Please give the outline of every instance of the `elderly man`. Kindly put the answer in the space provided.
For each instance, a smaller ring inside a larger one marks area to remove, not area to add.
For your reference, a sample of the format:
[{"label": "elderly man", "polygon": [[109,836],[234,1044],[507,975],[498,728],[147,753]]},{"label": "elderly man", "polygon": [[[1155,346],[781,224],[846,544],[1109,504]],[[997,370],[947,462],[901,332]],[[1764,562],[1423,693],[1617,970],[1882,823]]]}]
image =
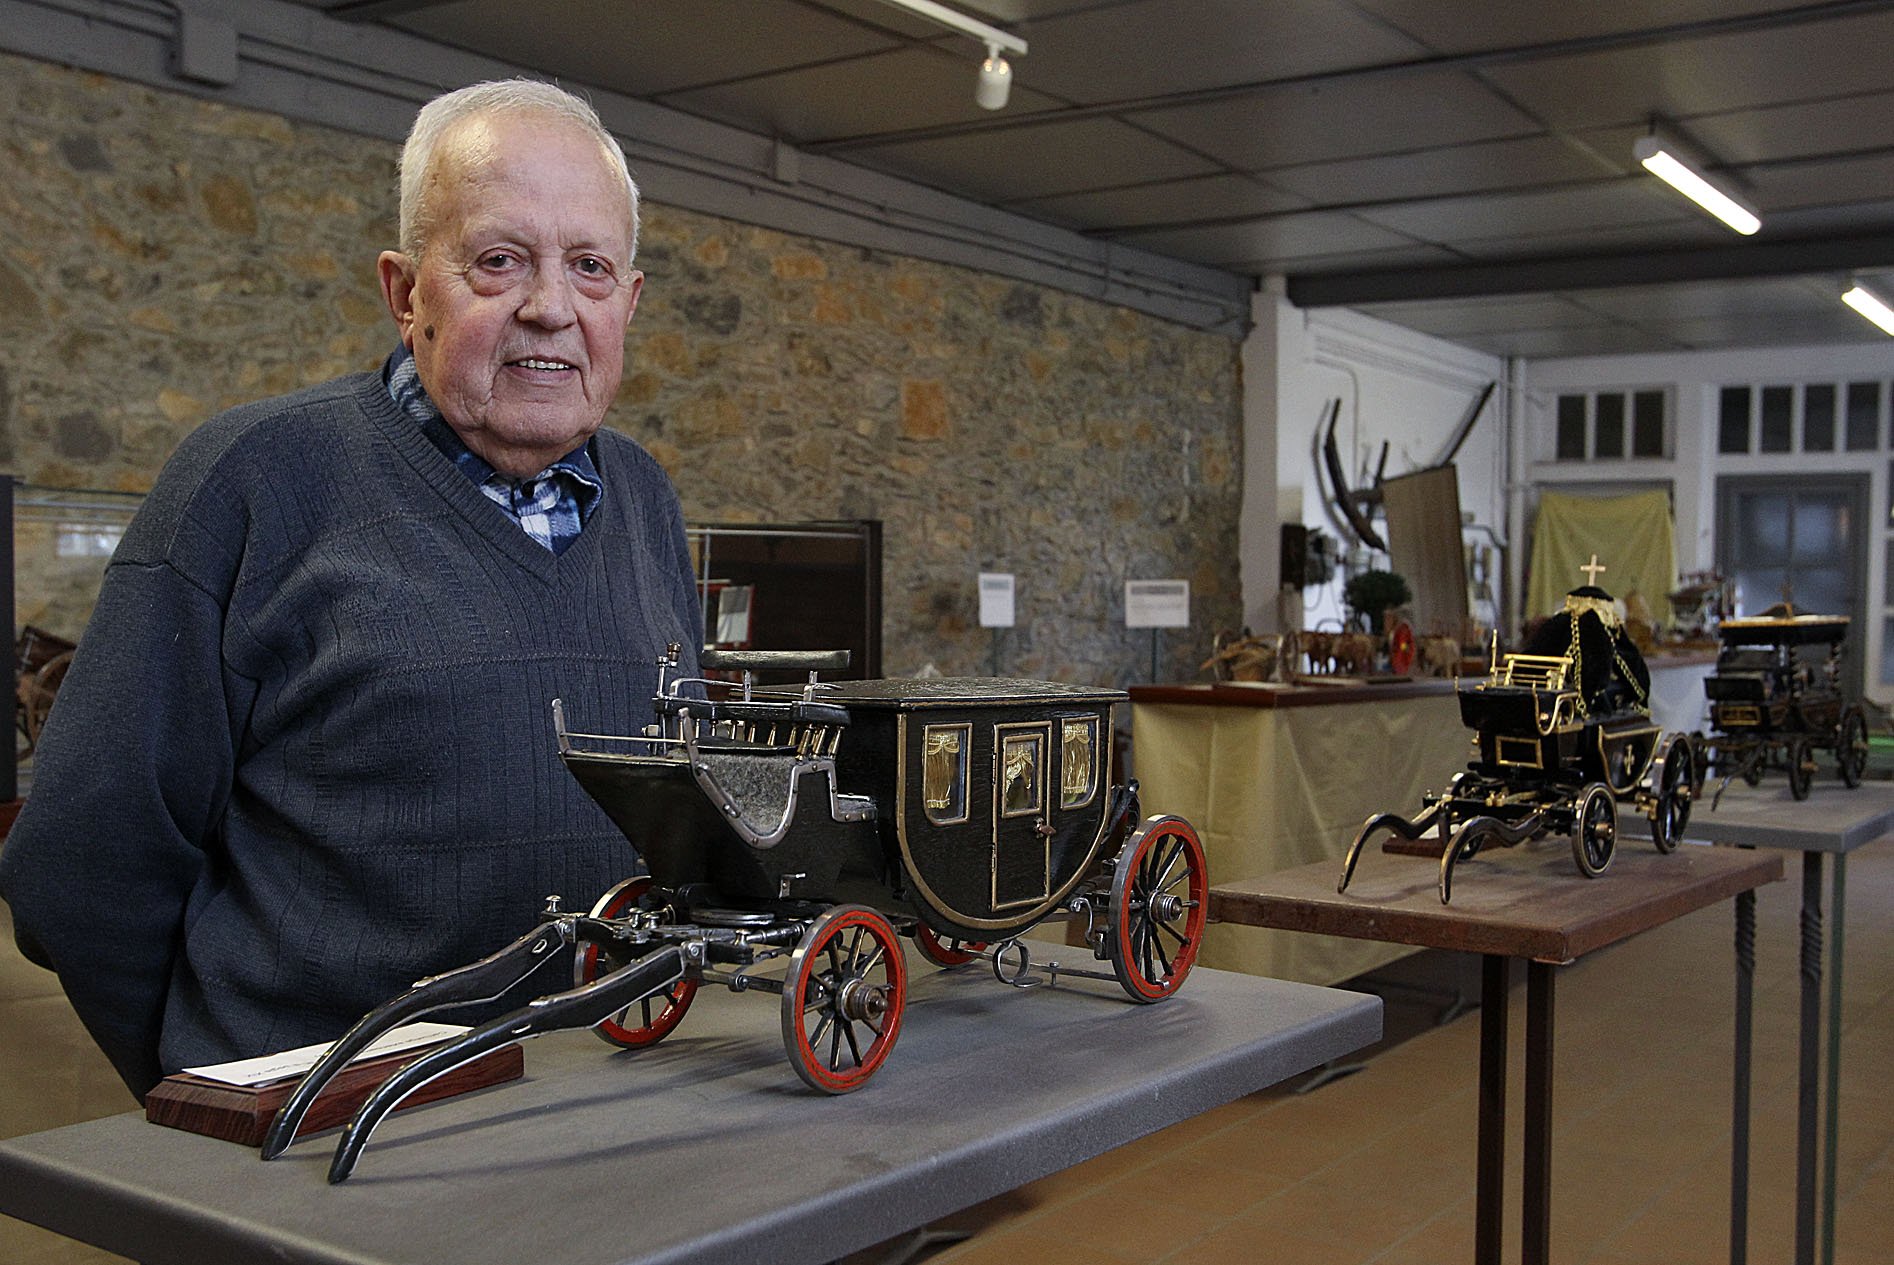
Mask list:
[{"label": "elderly man", "polygon": [[635,870],[636,854],[558,762],[549,703],[596,732],[635,732],[649,721],[657,655],[668,642],[696,648],[702,632],[679,506],[665,475],[638,445],[599,426],[620,380],[626,333],[643,279],[634,268],[638,197],[618,147],[586,104],[548,85],[517,81],[464,88],[423,108],[401,156],[401,250],[380,256],[379,278],[403,344],[383,367],[216,416],[179,446],[118,550],[38,753],[30,799],[0,857],[0,885],[26,956],[57,971],[75,1009],[136,1095],[176,1069],[325,1040],[420,975],[463,964],[522,934],[549,892],[579,905]]}]

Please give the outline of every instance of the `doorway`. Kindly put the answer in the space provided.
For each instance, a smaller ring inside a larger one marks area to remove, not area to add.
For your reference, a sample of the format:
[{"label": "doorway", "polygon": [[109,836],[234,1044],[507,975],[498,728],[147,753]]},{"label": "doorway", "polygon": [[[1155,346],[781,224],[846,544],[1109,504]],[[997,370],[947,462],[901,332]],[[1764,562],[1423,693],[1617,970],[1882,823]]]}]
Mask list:
[{"label": "doorway", "polygon": [[1866,551],[1863,535],[1868,525],[1868,478],[1863,473],[1812,476],[1728,477],[1717,480],[1716,556],[1719,571],[1732,582],[1735,615],[1754,616],[1786,598],[1804,613],[1848,615],[1851,623],[1843,646],[1842,683],[1849,698],[1860,698],[1865,677],[1862,659]]}]

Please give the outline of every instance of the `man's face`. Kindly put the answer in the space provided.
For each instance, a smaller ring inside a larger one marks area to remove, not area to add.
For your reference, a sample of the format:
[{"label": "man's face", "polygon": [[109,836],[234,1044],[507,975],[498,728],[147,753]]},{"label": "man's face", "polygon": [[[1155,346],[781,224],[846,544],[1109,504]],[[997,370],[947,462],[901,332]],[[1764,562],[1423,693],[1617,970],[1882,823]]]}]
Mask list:
[{"label": "man's face", "polygon": [[530,115],[500,115],[467,120],[443,138],[430,174],[432,225],[420,260],[387,251],[378,261],[383,290],[429,395],[467,446],[505,476],[527,478],[577,447],[598,428],[620,382],[626,333],[643,278],[631,265],[630,204],[626,186],[595,140],[571,123]]}]

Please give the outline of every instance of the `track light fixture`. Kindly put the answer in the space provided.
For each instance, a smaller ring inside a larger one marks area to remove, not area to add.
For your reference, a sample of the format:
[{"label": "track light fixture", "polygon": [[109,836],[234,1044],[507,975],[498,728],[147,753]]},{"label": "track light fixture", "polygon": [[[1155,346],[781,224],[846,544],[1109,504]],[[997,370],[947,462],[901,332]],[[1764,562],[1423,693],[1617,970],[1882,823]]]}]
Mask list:
[{"label": "track light fixture", "polygon": [[1894,310],[1878,295],[1862,286],[1858,281],[1851,281],[1851,287],[1841,295],[1843,301],[1890,336],[1894,336]]},{"label": "track light fixture", "polygon": [[932,0],[882,0],[882,2],[904,10],[979,41],[986,46],[987,56],[980,65],[975,90],[975,102],[984,109],[995,110],[1002,108],[1008,101],[1012,80],[1012,69],[1002,51],[1024,56],[1029,49],[1025,40]]},{"label": "track light fixture", "polygon": [[1756,213],[1709,179],[1678,155],[1677,146],[1653,134],[1639,138],[1634,144],[1634,156],[1639,163],[1738,233],[1748,235],[1755,233],[1761,225]]}]

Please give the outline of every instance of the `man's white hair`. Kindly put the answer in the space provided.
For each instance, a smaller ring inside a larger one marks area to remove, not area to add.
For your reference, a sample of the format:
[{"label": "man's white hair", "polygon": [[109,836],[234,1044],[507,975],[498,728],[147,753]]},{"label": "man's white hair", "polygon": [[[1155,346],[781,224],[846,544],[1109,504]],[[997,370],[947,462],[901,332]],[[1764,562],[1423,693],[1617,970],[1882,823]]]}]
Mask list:
[{"label": "man's white hair", "polygon": [[554,85],[531,79],[519,78],[477,83],[434,98],[421,108],[406,140],[399,160],[399,240],[401,252],[418,261],[424,253],[433,226],[428,202],[429,178],[441,141],[461,122],[481,116],[534,114],[571,122],[591,134],[625,183],[629,196],[631,253],[635,256],[639,227],[639,193],[620,146],[588,102]]}]

